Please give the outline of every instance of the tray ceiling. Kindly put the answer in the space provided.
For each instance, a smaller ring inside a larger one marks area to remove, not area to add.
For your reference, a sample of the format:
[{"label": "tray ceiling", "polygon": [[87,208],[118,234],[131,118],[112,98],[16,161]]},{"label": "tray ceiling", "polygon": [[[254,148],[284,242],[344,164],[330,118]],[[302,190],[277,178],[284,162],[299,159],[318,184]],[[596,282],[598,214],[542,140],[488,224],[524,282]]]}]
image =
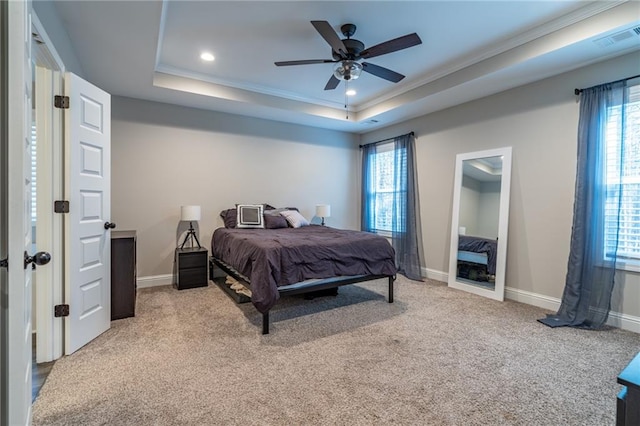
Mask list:
[{"label": "tray ceiling", "polygon": [[[344,2],[322,1],[112,1],[55,1],[56,10],[66,29],[86,78],[112,94],[352,132],[363,132],[537,80],[575,68],[640,49],[640,35],[630,32],[631,37],[615,36],[640,25],[640,8],[637,2],[600,1],[596,2],[574,1],[354,1]],[[358,93],[348,99],[348,119],[344,81],[333,91],[323,90],[333,70],[331,63],[276,68],[274,61],[331,58],[331,48],[311,24],[311,20],[327,20],[340,36],[341,24],[352,23],[358,27],[354,36],[368,47],[415,31],[423,41],[421,45],[367,60],[405,75],[405,79],[395,84],[366,73],[348,85]],[[202,61],[199,56],[204,50],[216,56],[213,62]]]}]

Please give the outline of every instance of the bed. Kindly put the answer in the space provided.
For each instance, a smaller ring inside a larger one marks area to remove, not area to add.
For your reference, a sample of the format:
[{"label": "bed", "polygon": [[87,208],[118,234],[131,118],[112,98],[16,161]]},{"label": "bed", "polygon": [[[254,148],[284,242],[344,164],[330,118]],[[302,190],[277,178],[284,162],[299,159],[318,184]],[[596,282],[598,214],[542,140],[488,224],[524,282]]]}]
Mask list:
[{"label": "bed", "polygon": [[497,240],[493,240],[474,236],[459,235],[458,244],[458,276],[466,277],[469,271],[475,271],[478,267],[474,265],[481,265],[484,270],[487,280],[491,281],[491,277],[495,276],[496,269],[497,247]]},{"label": "bed", "polygon": [[395,251],[384,237],[371,233],[339,229],[317,225],[310,225],[296,228],[261,229],[218,228],[213,234],[211,244],[211,270],[217,267],[251,290],[251,301],[263,318],[262,334],[269,334],[269,311],[277,302],[281,295],[300,294],[330,289],[349,284],[388,277],[389,303],[393,303],[393,283],[396,274]]}]

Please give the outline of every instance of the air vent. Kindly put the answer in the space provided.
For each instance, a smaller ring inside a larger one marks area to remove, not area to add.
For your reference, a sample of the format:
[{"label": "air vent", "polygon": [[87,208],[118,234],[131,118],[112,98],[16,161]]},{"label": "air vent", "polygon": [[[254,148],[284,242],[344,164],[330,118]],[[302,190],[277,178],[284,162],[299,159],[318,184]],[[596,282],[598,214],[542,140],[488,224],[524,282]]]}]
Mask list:
[{"label": "air vent", "polygon": [[628,39],[635,37],[640,36],[640,27],[635,27],[633,28],[627,29],[605,37],[594,40],[597,45],[602,48],[610,46],[616,43],[622,42]]},{"label": "air vent", "polygon": [[607,37],[599,39],[593,41],[599,46],[599,47],[604,48],[613,44],[615,42],[608,37]]},{"label": "air vent", "polygon": [[623,31],[625,32],[618,33],[611,36],[611,37],[615,42],[619,42],[627,39],[633,37],[633,32],[631,31]]},{"label": "air vent", "polygon": [[366,121],[365,120],[364,124],[375,124],[379,122],[380,121],[375,119],[371,119]]}]

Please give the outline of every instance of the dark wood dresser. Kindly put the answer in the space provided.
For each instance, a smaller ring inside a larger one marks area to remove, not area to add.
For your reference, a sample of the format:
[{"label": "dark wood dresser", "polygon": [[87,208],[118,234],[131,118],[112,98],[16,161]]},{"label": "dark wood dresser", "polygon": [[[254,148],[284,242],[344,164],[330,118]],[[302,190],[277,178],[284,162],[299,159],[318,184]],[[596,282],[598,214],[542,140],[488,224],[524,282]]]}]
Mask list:
[{"label": "dark wood dresser", "polygon": [[136,231],[111,231],[111,320],[115,320],[135,316],[136,288]]},{"label": "dark wood dresser", "polygon": [[619,375],[617,379],[618,383],[624,386],[618,395],[617,400],[617,405],[616,426],[635,426],[640,425],[640,352],[635,357]]},{"label": "dark wood dresser", "polygon": [[208,249],[195,247],[196,248],[176,248],[176,286],[178,290],[200,287],[204,287],[208,285]]}]

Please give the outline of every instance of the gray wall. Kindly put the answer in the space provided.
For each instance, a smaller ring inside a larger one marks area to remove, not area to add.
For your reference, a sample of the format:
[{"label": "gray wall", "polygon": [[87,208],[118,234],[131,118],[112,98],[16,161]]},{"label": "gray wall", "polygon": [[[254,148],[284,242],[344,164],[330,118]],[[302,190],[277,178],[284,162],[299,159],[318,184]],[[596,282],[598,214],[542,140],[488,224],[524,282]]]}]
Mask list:
[{"label": "gray wall", "polygon": [[174,250],[181,234],[189,224],[180,224],[180,205],[201,205],[203,218],[199,223],[199,238],[202,245],[209,248],[213,230],[224,225],[218,215],[221,210],[234,207],[236,203],[269,203],[275,206],[296,206],[308,220],[314,217],[316,204],[330,204],[332,217],[325,219],[328,226],[352,229],[359,229],[358,198],[359,153],[357,147],[357,135],[263,120],[114,96],[112,100],[112,219],[119,229],[137,230],[138,241],[138,277],[170,274],[173,270]]},{"label": "gray wall", "polygon": [[464,232],[462,234],[470,236],[480,236],[479,233],[477,224],[478,218],[477,211],[479,203],[480,192],[479,191],[479,182],[463,175],[462,185],[460,193],[459,222],[459,228],[464,228]]},{"label": "gray wall", "polygon": [[499,182],[482,182],[477,210],[478,224],[478,235],[485,238],[494,239],[498,237],[499,214],[501,183]]},{"label": "gray wall", "polygon": [[54,49],[58,54],[66,67],[66,71],[70,71],[79,76],[84,78],[84,72],[82,67],[76,56],[69,37],[63,24],[58,14],[53,1],[47,0],[37,0],[32,3],[34,11],[40,21],[45,28],[48,35],[54,45]]},{"label": "gray wall", "polygon": [[[360,141],[367,143],[414,131],[416,135],[416,148],[420,204],[426,267],[436,271],[448,271],[449,243],[451,222],[455,157],[459,153],[509,146],[513,146],[513,160],[506,282],[506,287],[560,299],[563,291],[569,250],[575,178],[576,146],[579,105],[572,89],[587,87],[637,74],[640,53],[636,52],[445,110],[417,118],[364,135]],[[640,275],[635,273],[620,273],[614,291],[613,309],[624,314],[640,317]]]},{"label": "gray wall", "polygon": [[463,174],[460,198],[459,227],[466,227],[466,235],[481,237],[489,239],[496,239],[498,234],[500,198],[501,182],[481,182]]}]

